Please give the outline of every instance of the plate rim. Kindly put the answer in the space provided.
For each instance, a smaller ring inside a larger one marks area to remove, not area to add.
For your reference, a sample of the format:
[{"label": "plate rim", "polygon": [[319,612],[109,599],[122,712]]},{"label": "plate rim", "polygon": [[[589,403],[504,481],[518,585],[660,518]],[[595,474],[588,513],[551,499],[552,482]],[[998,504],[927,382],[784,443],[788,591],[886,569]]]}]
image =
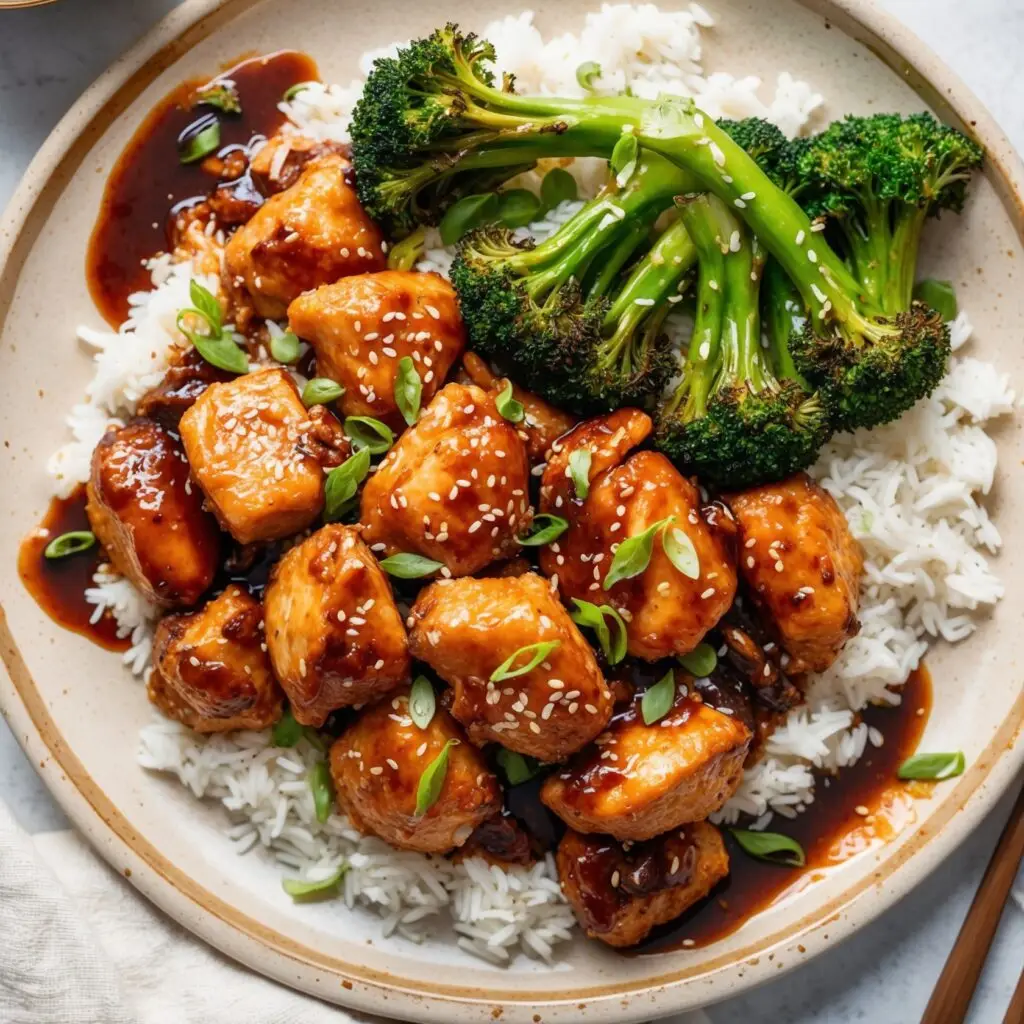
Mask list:
[{"label": "plate rim", "polygon": [[[61,736],[30,676],[0,605],[0,708],[18,741],[58,803],[98,852],[160,908],[201,938],[260,973],[311,994],[359,1009],[424,1019],[443,1008],[464,1021],[490,1019],[499,1008],[511,1022],[540,1010],[553,1014],[549,1019],[631,1020],[638,1016],[690,1009],[732,995],[779,975],[852,934],[901,898],[963,840],[1011,784],[1024,763],[1024,745],[1013,743],[1024,721],[1024,692],[1019,693],[1011,714],[930,820],[930,827],[912,838],[880,868],[799,920],[749,946],[690,969],[679,969],[624,985],[612,983],[574,991],[558,999],[533,995],[525,985],[508,991],[409,981],[388,973],[344,963],[278,933],[204,889],[132,830],[129,822],[99,788]],[[184,0],[95,80],[57,124],[27,168],[0,219],[0,323],[11,302],[20,267],[18,255],[34,246],[45,202],[65,174],[73,174],[110,123],[195,42],[259,4],[263,0]],[[868,0],[796,0],[841,29],[904,77],[930,107],[950,113],[984,143],[988,157],[986,174],[1018,233],[1024,235],[1024,167],[1003,131],[964,83],[908,28]]]}]

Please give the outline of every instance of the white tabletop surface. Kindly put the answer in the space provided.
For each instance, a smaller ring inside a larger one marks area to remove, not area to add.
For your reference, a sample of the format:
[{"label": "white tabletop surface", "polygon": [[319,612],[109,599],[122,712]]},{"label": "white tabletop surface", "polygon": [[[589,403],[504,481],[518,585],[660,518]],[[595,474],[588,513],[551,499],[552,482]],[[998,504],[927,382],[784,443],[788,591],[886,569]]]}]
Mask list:
[{"label": "white tabletop surface", "polygon": [[[721,1003],[709,1011],[715,1024],[745,1022],[909,1024],[918,1020],[973,896],[1013,799],[1007,798],[951,859],[893,909],[837,949],[746,996]],[[64,0],[54,6],[0,14],[0,207],[8,199],[26,165],[61,115],[109,62],[175,5],[178,0]],[[880,5],[904,20],[966,81],[999,121],[1020,150],[1024,152],[1024,109],[1021,105],[1020,53],[1024,45],[1024,0],[881,0]],[[989,1024],[1001,1020],[1024,962],[1024,914],[1011,904],[1007,909],[968,1018],[972,1024]],[[63,827],[64,820],[5,726],[0,724],[0,791],[29,832]]]}]

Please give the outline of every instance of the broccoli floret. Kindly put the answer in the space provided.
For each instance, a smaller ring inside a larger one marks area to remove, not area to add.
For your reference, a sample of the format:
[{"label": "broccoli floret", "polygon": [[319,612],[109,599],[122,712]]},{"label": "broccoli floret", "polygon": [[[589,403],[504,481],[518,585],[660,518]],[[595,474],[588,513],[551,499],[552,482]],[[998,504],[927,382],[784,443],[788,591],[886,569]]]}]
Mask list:
[{"label": "broccoli floret", "polygon": [[[353,127],[354,160],[361,199],[370,212],[398,234],[438,216],[449,201],[469,192],[478,193],[545,156],[609,156],[625,132],[634,135],[643,151],[653,151],[676,165],[691,184],[677,192],[710,191],[738,214],[798,288],[808,318],[790,347],[797,365],[820,390],[838,427],[870,426],[895,418],[932,390],[944,372],[949,350],[949,329],[928,309],[916,303],[893,314],[880,307],[842,256],[836,254],[800,205],[821,198],[805,194],[799,143],[781,152],[778,167],[762,153],[767,172],[689,99],[671,96],[649,101],[630,96],[591,95],[582,99],[517,95],[509,78],[497,86],[486,67],[493,56],[490,46],[449,26],[403,50],[397,58],[378,62],[356,111]],[[959,147],[951,134],[934,147],[924,121],[908,119],[910,127],[894,134],[887,153],[917,153],[918,163],[934,173],[913,178],[926,196],[948,196],[944,204],[955,207],[963,194],[963,172],[955,157]],[[556,308],[567,308],[560,288],[546,298]],[[907,161],[889,160],[907,173]]]},{"label": "broccoli floret", "polygon": [[451,203],[465,195],[491,191],[545,157],[609,156],[626,123],[633,123],[643,102],[629,97],[593,95],[582,99],[519,96],[510,76],[497,85],[489,68],[495,54],[490,44],[449,25],[399,51],[397,57],[377,59],[352,115],[351,132],[357,187],[362,206],[394,236],[405,234],[418,224],[434,224]]},{"label": "broccoli floret", "polygon": [[870,427],[894,419],[931,391],[944,374],[950,346],[948,329],[934,312],[917,303],[893,316],[869,299],[855,273],[831,248],[793,196],[777,186],[749,155],[689,100],[670,98],[652,102],[637,132],[639,141],[698,176],[707,190],[717,195],[744,220],[798,289],[808,317],[789,346],[797,366],[818,387],[836,428]]},{"label": "broccoli floret", "polygon": [[794,368],[787,347],[795,310],[785,310],[789,295],[773,288],[768,304],[769,347],[762,347],[759,305],[764,255],[757,241],[717,197],[705,194],[688,197],[680,206],[681,219],[698,252],[697,303],[693,330],[681,381],[662,409],[656,437],[658,446],[683,467],[720,486],[734,488],[782,478],[811,464],[830,432],[829,420],[818,396],[812,392]]},{"label": "broccoli floret", "polygon": [[647,250],[651,227],[689,180],[670,163],[652,155],[642,157],[626,183],[614,181],[539,245],[499,228],[482,228],[463,239],[451,271],[472,348],[511,371],[524,385],[565,408],[583,415],[627,405],[648,405],[664,390],[674,363],[660,339],[662,321],[679,298],[678,287],[695,260],[695,252],[683,228],[673,225]]},{"label": "broccoli floret", "polygon": [[879,114],[866,117],[850,116],[834,123],[808,143],[799,159],[800,172],[809,182],[811,197],[805,207],[825,217],[835,230],[839,246],[861,284],[867,301],[889,317],[910,310],[921,234],[926,219],[945,210],[960,212],[971,173],[981,165],[982,151],[974,142],[926,114],[909,115]]}]

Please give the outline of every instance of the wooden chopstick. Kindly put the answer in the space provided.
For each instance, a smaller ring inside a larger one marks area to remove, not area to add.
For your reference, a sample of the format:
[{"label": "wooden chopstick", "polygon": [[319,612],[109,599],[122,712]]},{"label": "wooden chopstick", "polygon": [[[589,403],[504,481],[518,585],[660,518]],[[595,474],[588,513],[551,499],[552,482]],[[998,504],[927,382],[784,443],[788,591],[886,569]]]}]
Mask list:
[{"label": "wooden chopstick", "polygon": [[[1024,787],[1018,796],[971,906],[921,1019],[921,1024],[961,1024],[964,1020],[1024,851]],[[1013,1001],[1024,1000],[1024,991],[1019,984]],[[1024,1017],[1006,1018],[1015,1024]]]},{"label": "wooden chopstick", "polygon": [[1003,1024],[1019,1024],[1024,1018],[1024,971],[1022,971],[1004,1019]]}]

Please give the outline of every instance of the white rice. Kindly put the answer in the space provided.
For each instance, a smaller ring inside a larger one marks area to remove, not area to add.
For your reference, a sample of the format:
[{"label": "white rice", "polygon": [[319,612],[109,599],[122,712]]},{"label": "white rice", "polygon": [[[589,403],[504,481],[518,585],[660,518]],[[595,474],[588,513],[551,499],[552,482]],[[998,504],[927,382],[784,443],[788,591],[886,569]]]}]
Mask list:
[{"label": "white rice", "polygon": [[[987,563],[1001,541],[982,504],[993,482],[997,453],[984,425],[1012,410],[1015,399],[1005,376],[990,364],[959,355],[937,393],[890,427],[835,438],[811,472],[839,501],[867,557],[860,631],[831,670],[813,680],[806,705],[793,711],[767,743],[767,756],[746,774],[741,788],[719,817],[730,822],[742,813],[756,815],[762,828],[774,812],[792,816],[814,799],[814,770],[849,766],[883,737],[854,722],[855,712],[870,703],[899,704],[899,689],[936,637],[956,642],[974,631],[977,615],[999,599],[1003,588]],[[465,950],[497,964],[507,963],[519,952],[547,961],[575,927],[549,858],[529,868],[494,869],[478,859],[457,863],[393,850],[377,839],[361,836],[337,813],[322,825],[316,821],[306,775],[321,754],[305,740],[289,751],[272,747],[269,732],[203,737],[161,718],[141,732],[140,764],[175,775],[197,797],[221,802],[228,816],[227,835],[240,853],[260,846],[290,876],[322,880],[345,862],[344,903],[377,911],[384,931],[416,942],[447,917]],[[495,44],[504,70],[516,73],[522,90],[579,94],[574,68],[587,59],[601,63],[603,84],[649,97],[661,92],[691,93],[712,116],[767,116],[792,135],[804,129],[823,100],[810,86],[782,73],[769,99],[761,98],[759,79],[703,71],[700,31],[713,25],[707,11],[695,4],[678,13],[621,3],[587,16],[581,32],[544,41],[528,12],[489,25],[481,33]],[[130,416],[139,397],[161,377],[171,346],[182,343],[173,323],[178,310],[187,304],[191,267],[162,256],[152,262],[153,290],[132,296],[130,317],[117,333],[81,328],[79,338],[96,349],[97,370],[85,399],[67,418],[73,439],[49,460],[55,493],[65,495],[88,477],[90,453],[109,422]],[[132,645],[124,661],[139,676],[148,667],[155,610],[126,582],[104,568],[87,596],[99,614],[108,607]],[[297,131],[323,139],[346,140],[349,116],[363,84],[355,80],[348,87],[313,85],[282,106]],[[453,255],[433,233],[421,267],[446,274]],[[530,231],[542,238],[575,212],[579,203],[564,203]],[[595,162],[577,161],[573,168],[586,195],[596,187]],[[956,348],[966,343],[971,328],[963,313],[953,327]],[[364,75],[378,53],[394,52],[392,46],[361,60]]]}]

